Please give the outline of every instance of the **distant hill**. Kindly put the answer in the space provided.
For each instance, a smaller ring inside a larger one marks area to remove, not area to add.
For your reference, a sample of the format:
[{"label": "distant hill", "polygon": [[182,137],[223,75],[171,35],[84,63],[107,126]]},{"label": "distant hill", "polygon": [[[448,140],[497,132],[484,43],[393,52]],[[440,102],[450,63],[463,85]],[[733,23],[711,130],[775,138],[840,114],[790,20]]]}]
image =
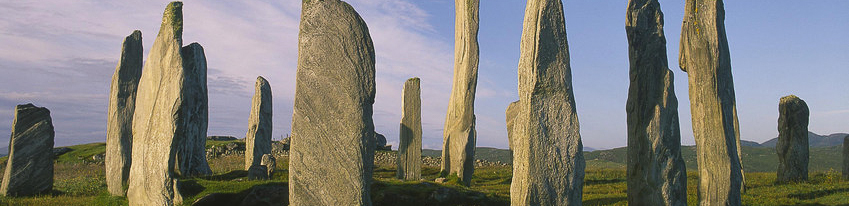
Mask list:
[{"label": "distant hill", "polygon": [[[849,134],[843,133],[838,133],[827,135],[819,135],[812,132],[808,132],[809,142],[809,147],[825,147],[838,146],[842,146],[844,137],[845,137]],[[774,148],[776,145],[778,140],[777,137],[760,144],[760,146],[765,147],[769,147]]]},{"label": "distant hill", "polygon": [[[742,147],[743,165],[745,172],[773,172],[777,169],[778,159],[773,147],[759,146],[749,146],[757,143],[749,141],[741,141]],[[605,150],[585,151],[584,156],[588,169],[600,169],[604,168],[613,169],[626,169],[627,148],[622,147]],[[842,156],[842,145],[840,146],[818,147],[812,147],[810,151],[810,159],[809,168],[811,172],[834,170],[839,172],[842,168],[842,158],[833,158]],[[476,159],[491,161],[493,162],[498,161],[506,163],[511,163],[511,154],[509,150],[503,149],[480,147],[476,149]],[[682,146],[682,153],[687,169],[693,171],[697,169],[695,146]],[[435,150],[423,149],[422,156],[441,157],[441,150]]]}]

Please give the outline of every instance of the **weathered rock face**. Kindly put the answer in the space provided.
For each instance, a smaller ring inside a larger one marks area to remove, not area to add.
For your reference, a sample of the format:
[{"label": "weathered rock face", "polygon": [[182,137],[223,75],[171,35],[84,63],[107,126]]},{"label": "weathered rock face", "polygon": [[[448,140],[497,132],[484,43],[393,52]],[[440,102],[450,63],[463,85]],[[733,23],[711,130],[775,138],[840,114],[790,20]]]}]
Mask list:
[{"label": "weathered rock face", "polygon": [[189,129],[186,123],[190,121],[185,112],[189,108],[187,100],[183,98],[184,86],[189,74],[184,67],[184,59],[181,52],[182,35],[182,2],[171,2],[165,10],[160,30],[148,56],[138,87],[136,106],[133,119],[133,126],[132,163],[130,172],[129,187],[127,194],[129,205],[173,205],[183,201],[178,189],[176,175],[177,166],[176,161],[178,151],[185,139],[190,138],[180,134]]},{"label": "weathered rock face", "polygon": [[177,121],[184,126],[177,126],[184,129],[175,130],[175,135],[184,137],[180,145],[181,149],[178,151],[177,160],[180,175],[185,176],[210,175],[212,172],[208,164],[206,157],[206,141],[208,125],[208,102],[207,77],[207,71],[206,60],[203,48],[199,43],[193,43],[182,48],[181,52],[183,60],[184,78],[181,100],[185,103],[181,105],[181,114],[182,120]]},{"label": "weathered rock face", "polygon": [[466,186],[470,185],[474,169],[474,157],[476,138],[474,104],[477,81],[479,57],[479,50],[477,38],[479,27],[479,0],[455,0],[456,15],[455,20],[455,52],[454,77],[452,91],[449,101],[443,136],[443,142],[441,174],[445,176],[451,174],[456,174]]},{"label": "weathered rock face", "polygon": [[267,80],[260,76],[256,78],[255,93],[252,99],[252,104],[249,122],[249,129],[246,135],[246,139],[245,166],[246,170],[255,165],[259,165],[264,154],[271,154],[272,130],[272,93],[270,85]]},{"label": "weathered rock face", "polygon": [[513,149],[513,134],[514,136],[513,130],[515,122],[516,117],[518,114],[518,109],[519,101],[515,101],[511,103],[510,103],[507,108],[505,112],[506,128],[507,128],[509,149],[512,151]]},{"label": "weathered rock face", "polygon": [[262,160],[260,165],[265,166],[266,166],[267,170],[267,175],[269,178],[272,177],[274,172],[276,168],[276,158],[271,154],[263,154],[261,158]]},{"label": "weathered rock face", "polygon": [[808,179],[809,147],[808,134],[809,110],[805,101],[794,95],[791,95],[780,98],[779,111],[778,128],[779,134],[778,141],[776,145],[776,152],[778,156],[779,162],[777,173],[777,182],[804,181]]},{"label": "weathered rock face", "polygon": [[682,27],[680,46],[679,67],[688,74],[691,109],[692,125],[697,148],[697,160],[699,167],[699,189],[700,205],[740,205],[743,176],[740,158],[739,134],[730,55],[724,27],[724,8],[722,0],[686,0],[685,12]]},{"label": "weathered rock face", "polygon": [[666,41],[663,29],[663,15],[658,0],[630,0],[627,9],[626,31],[629,43],[630,69],[630,86],[626,109],[628,126],[627,169],[627,191],[628,203],[632,205],[687,205],[686,169],[681,153],[680,131],[677,111],[678,107],[673,84],[673,73],[668,68],[666,53]]},{"label": "weathered rock face", "polygon": [[849,136],[848,134],[845,138],[844,136],[843,149],[843,172],[842,172],[844,180],[845,179],[849,179]]},{"label": "weathered rock face", "polygon": [[511,185],[511,205],[581,205],[585,163],[583,157],[578,118],[571,82],[571,71],[563,7],[560,0],[529,0],[526,8],[521,42],[518,72],[519,81],[518,86],[519,102],[517,116],[513,127],[513,177]]},{"label": "weathered rock face", "polygon": [[6,165],[2,183],[0,183],[0,193],[4,196],[28,196],[46,193],[52,191],[54,172],[53,150],[54,142],[54,129],[49,109],[41,107],[37,107],[32,104],[16,105],[14,118],[11,130],[12,134],[10,140],[8,158]]},{"label": "weathered rock face", "polygon": [[421,167],[422,161],[421,159],[422,145],[421,105],[420,78],[409,78],[404,84],[402,96],[402,119],[400,125],[400,145],[398,149],[397,162],[397,169],[396,178],[404,180],[421,180]]},{"label": "weathered rock face", "polygon": [[375,55],[372,41],[366,24],[356,11],[347,3],[337,0],[329,0],[319,1],[303,1],[300,25],[298,67],[296,79],[296,89],[292,128],[294,137],[291,141],[289,161],[289,195],[290,205],[371,205],[369,193],[373,169],[374,147],[374,128],[372,116],[375,93]]},{"label": "weathered rock face", "polygon": [[124,185],[128,183],[131,161],[132,137],[132,126],[133,114],[135,109],[136,93],[139,81],[141,77],[143,62],[143,56],[142,35],[140,31],[136,30],[124,40],[120,60],[118,65],[112,78],[109,100],[107,131],[105,167],[108,190],[112,195],[121,196],[125,195]]}]

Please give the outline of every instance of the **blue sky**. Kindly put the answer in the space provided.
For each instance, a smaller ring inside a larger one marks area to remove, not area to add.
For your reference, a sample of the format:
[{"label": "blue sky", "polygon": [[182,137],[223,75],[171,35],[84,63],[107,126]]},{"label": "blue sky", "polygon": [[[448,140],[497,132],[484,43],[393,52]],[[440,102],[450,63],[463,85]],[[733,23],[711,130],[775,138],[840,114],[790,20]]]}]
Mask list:
[{"label": "blue sky", "polygon": [[[10,134],[14,105],[30,102],[50,108],[56,128],[56,146],[105,141],[106,109],[109,84],[120,54],[121,41],[135,29],[142,30],[146,54],[155,37],[166,1],[72,1],[49,0],[45,1],[0,1],[0,134]],[[742,139],[762,142],[777,136],[778,101],[781,96],[794,94],[807,101],[811,111],[809,130],[822,134],[849,132],[849,83],[844,82],[849,75],[849,18],[849,1],[837,0],[807,1],[778,0],[774,1],[726,1],[726,27],[731,53]],[[246,131],[254,79],[259,75],[266,77],[272,85],[274,96],[274,139],[290,132],[297,53],[297,36],[300,8],[300,1],[248,1],[230,2],[189,0],[184,5],[184,44],[198,42],[205,47],[209,66],[210,134],[243,137]],[[453,68],[453,0],[350,0],[367,23],[377,52],[377,91],[374,116],[376,129],[387,137],[390,144],[397,145],[401,90],[404,80],[414,76],[422,77],[424,148],[440,148]],[[625,105],[628,83],[627,41],[624,28],[627,0],[603,1],[571,0],[564,3],[576,101],[584,146],[596,148],[613,148],[626,145]],[[518,0],[483,1],[480,5],[480,68],[476,105],[478,146],[507,148],[504,114],[506,106],[517,99],[516,87],[519,46],[525,2]],[[682,0],[662,0],[670,69],[674,70],[683,144],[693,144],[686,76],[677,66],[678,44],[683,8]],[[8,136],[0,135],[0,142],[8,141]]]}]

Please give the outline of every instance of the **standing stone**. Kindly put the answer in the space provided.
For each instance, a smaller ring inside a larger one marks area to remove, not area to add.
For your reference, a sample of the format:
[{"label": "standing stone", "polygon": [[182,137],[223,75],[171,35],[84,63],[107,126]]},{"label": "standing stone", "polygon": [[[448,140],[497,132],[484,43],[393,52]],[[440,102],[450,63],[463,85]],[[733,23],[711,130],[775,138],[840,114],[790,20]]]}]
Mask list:
[{"label": "standing stone", "polygon": [[809,115],[809,110],[805,101],[794,95],[791,95],[780,98],[779,110],[778,129],[779,132],[778,141],[775,149],[778,156],[779,162],[777,173],[777,182],[791,182],[806,181],[808,177],[809,149],[808,131]]},{"label": "standing stone", "polygon": [[849,135],[848,135],[844,137],[843,146],[843,168],[842,172],[844,180],[849,180]]},{"label": "standing stone", "polygon": [[41,107],[37,107],[32,104],[16,105],[14,118],[11,130],[11,136],[9,146],[8,157],[3,178],[2,184],[0,184],[0,194],[13,197],[24,196],[29,196],[47,193],[51,191],[53,187],[54,169],[54,156],[52,151],[54,144],[54,129],[50,115],[50,111],[46,108]]},{"label": "standing stone", "polygon": [[200,118],[188,116],[190,106],[184,96],[189,85],[184,85],[190,82],[190,68],[185,68],[183,55],[181,51],[182,37],[182,2],[171,2],[164,11],[161,27],[145,63],[137,91],[136,106],[133,119],[133,135],[132,162],[127,196],[130,205],[173,205],[182,203],[182,197],[177,188],[177,155],[184,140],[191,137],[184,136],[187,130],[194,128],[187,125],[191,118]]},{"label": "standing stone", "polygon": [[257,79],[255,85],[255,93],[252,99],[252,103],[249,121],[249,129],[246,135],[245,168],[247,170],[254,165],[260,165],[264,154],[271,154],[272,132],[272,93],[270,85],[267,80],[260,76]]},{"label": "standing stone", "polygon": [[479,57],[479,50],[477,38],[479,27],[479,0],[455,0],[455,52],[454,77],[451,96],[450,96],[443,134],[443,142],[441,176],[456,174],[465,186],[470,185],[474,169],[474,157],[476,138],[474,104],[477,81]]},{"label": "standing stone", "polygon": [[691,109],[692,125],[697,148],[697,160],[699,168],[699,189],[700,205],[740,205],[743,182],[742,165],[740,159],[739,130],[736,112],[736,104],[731,67],[731,60],[724,27],[725,14],[722,0],[687,0],[684,15],[681,34],[679,64],[680,68],[688,74]]},{"label": "standing stone", "polygon": [[509,104],[505,112],[505,116],[506,126],[508,134],[508,145],[510,150],[512,151],[513,149],[513,134],[514,136],[513,130],[515,122],[515,120],[518,114],[519,109],[518,108],[519,102],[518,100]]},{"label": "standing stone", "polygon": [[292,129],[294,137],[291,141],[289,167],[289,200],[291,206],[312,205],[372,205],[369,193],[373,174],[374,142],[373,106],[375,95],[375,54],[373,44],[366,23],[349,4],[339,0],[303,1],[299,37],[299,53]]},{"label": "standing stone", "polygon": [[208,164],[206,157],[206,146],[208,123],[208,101],[207,76],[207,65],[203,47],[196,42],[182,48],[181,53],[183,60],[184,77],[182,99],[184,103],[182,106],[184,120],[180,123],[185,125],[184,129],[175,130],[175,135],[184,137],[180,145],[181,149],[178,151],[177,160],[180,176],[186,176],[211,175],[212,171]]},{"label": "standing stone", "polygon": [[520,56],[518,70],[518,92],[519,96],[518,111],[513,130],[513,177],[510,190],[511,204],[515,206],[534,205],[581,205],[585,164],[584,160],[578,119],[572,87],[572,80],[563,6],[560,0],[529,0],[526,7],[520,49]]},{"label": "standing stone", "polygon": [[628,126],[627,165],[627,202],[632,205],[687,205],[686,170],[680,147],[680,134],[677,99],[674,92],[672,71],[668,69],[666,50],[666,41],[663,29],[663,15],[658,0],[630,0],[627,9],[626,31],[629,43],[630,71],[630,86],[626,109]]},{"label": "standing stone", "polygon": [[398,149],[397,161],[397,178],[404,180],[421,180],[421,170],[422,162],[421,158],[422,146],[421,104],[420,89],[420,78],[409,78],[404,84],[402,98],[402,119],[400,125],[400,145]]},{"label": "standing stone", "polygon": [[112,78],[109,101],[107,131],[105,166],[106,179],[109,193],[116,196],[124,196],[126,192],[124,188],[128,181],[131,162],[132,136],[132,126],[133,114],[135,109],[136,93],[139,81],[141,77],[143,62],[143,56],[142,35],[140,31],[136,30],[131,35],[126,37],[123,43],[121,57],[118,65]]},{"label": "standing stone", "polygon": [[260,165],[265,166],[266,166],[267,170],[267,175],[270,179],[272,177],[274,172],[276,168],[276,158],[271,154],[263,154],[261,158],[262,161],[261,161]]}]

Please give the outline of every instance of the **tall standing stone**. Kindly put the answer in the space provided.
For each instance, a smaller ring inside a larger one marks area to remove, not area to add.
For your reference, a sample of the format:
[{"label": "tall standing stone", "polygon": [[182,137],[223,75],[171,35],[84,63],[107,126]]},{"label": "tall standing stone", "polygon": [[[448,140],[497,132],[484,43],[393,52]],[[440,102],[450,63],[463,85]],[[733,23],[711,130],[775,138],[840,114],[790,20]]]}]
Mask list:
[{"label": "tall standing stone", "polygon": [[141,77],[143,62],[143,56],[142,35],[140,31],[136,30],[124,40],[120,59],[119,63],[112,78],[109,100],[105,164],[106,170],[106,177],[109,194],[119,196],[124,196],[126,192],[124,186],[128,181],[131,162],[132,137],[132,126],[133,114],[135,109],[136,93],[139,81]]},{"label": "tall standing stone", "polygon": [[515,122],[515,120],[518,114],[519,108],[518,110],[519,101],[515,101],[511,103],[510,103],[507,108],[505,112],[505,118],[506,126],[508,134],[508,145],[510,150],[512,151],[513,149],[513,137],[514,133],[513,130]]},{"label": "tall standing stone", "polygon": [[677,111],[678,104],[674,89],[673,73],[668,68],[666,52],[666,41],[663,29],[663,15],[658,0],[630,0],[627,9],[626,31],[629,43],[630,71],[630,86],[626,109],[628,126],[627,165],[627,202],[632,205],[687,205],[686,169],[681,153],[679,120]]},{"label": "tall standing stone", "polygon": [[520,49],[520,56],[518,70],[518,88],[519,100],[518,111],[513,130],[513,176],[510,193],[512,206],[532,205],[581,205],[585,164],[582,152],[582,145],[572,86],[572,80],[563,6],[560,0],[529,0],[526,7]]},{"label": "tall standing stone", "polygon": [[474,157],[476,138],[474,104],[477,81],[479,57],[479,50],[477,38],[479,27],[479,0],[455,0],[455,36],[454,73],[452,91],[449,101],[445,124],[443,131],[443,143],[441,173],[443,177],[454,173],[461,179],[463,184],[467,186],[470,184],[474,169]]},{"label": "tall standing stone", "polygon": [[272,134],[272,93],[270,83],[261,76],[257,78],[255,85],[255,93],[252,99],[252,105],[249,120],[249,129],[246,135],[245,166],[246,170],[255,165],[260,165],[264,154],[271,154]]},{"label": "tall standing stone", "polygon": [[688,74],[691,109],[692,125],[697,148],[697,160],[699,168],[699,189],[700,205],[740,205],[743,182],[742,164],[740,160],[739,129],[736,112],[736,104],[731,67],[731,60],[724,27],[725,14],[722,0],[687,0],[684,15],[681,34],[679,64],[680,68]]},{"label": "tall standing stone", "polygon": [[127,194],[129,205],[170,205],[181,204],[182,198],[177,186],[177,155],[185,139],[190,138],[183,135],[185,131],[194,128],[187,125],[191,118],[200,118],[188,116],[190,106],[184,96],[187,88],[186,84],[191,75],[190,68],[185,68],[183,55],[181,51],[182,37],[182,2],[171,2],[164,11],[161,26],[144,66],[138,88],[136,106],[133,119],[133,134],[132,163],[130,173],[129,186]]},{"label": "tall standing stone", "polygon": [[409,78],[404,84],[402,98],[402,117],[400,125],[400,145],[398,149],[397,162],[397,178],[404,180],[421,180],[421,171],[422,161],[421,157],[422,147],[421,103],[420,90],[420,78]]},{"label": "tall standing stone", "polygon": [[180,175],[185,176],[211,175],[212,171],[208,164],[206,157],[206,146],[208,123],[208,100],[207,77],[207,63],[203,47],[197,43],[192,43],[180,49],[183,60],[184,78],[183,85],[183,91],[181,99],[184,103],[182,106],[182,114],[185,119],[178,123],[185,125],[184,129],[177,130],[175,135],[184,137],[181,141],[180,145],[181,149],[178,151],[177,160]]},{"label": "tall standing stone", "polygon": [[54,169],[54,156],[52,151],[54,144],[54,129],[50,115],[50,111],[46,108],[41,107],[37,107],[32,104],[16,105],[14,118],[11,130],[11,136],[9,146],[9,152],[2,183],[0,183],[0,193],[4,196],[28,196],[47,193],[51,191],[53,187]]},{"label": "tall standing stone", "polygon": [[842,174],[844,179],[849,180],[849,135],[848,135],[844,137],[843,146],[843,167]]},{"label": "tall standing stone", "polygon": [[775,149],[778,156],[779,162],[777,173],[777,182],[804,181],[808,179],[809,147],[808,133],[809,113],[809,109],[805,101],[794,95],[790,95],[780,98],[779,109],[778,130],[779,132],[778,141]]},{"label": "tall standing stone", "polygon": [[374,126],[372,117],[375,92],[375,54],[372,41],[366,23],[350,5],[338,0],[305,0],[302,4],[302,8],[299,38],[298,68],[296,78],[296,89],[292,128],[295,138],[291,139],[289,170],[289,197],[290,205],[372,205],[369,193],[373,170],[374,148]]}]

